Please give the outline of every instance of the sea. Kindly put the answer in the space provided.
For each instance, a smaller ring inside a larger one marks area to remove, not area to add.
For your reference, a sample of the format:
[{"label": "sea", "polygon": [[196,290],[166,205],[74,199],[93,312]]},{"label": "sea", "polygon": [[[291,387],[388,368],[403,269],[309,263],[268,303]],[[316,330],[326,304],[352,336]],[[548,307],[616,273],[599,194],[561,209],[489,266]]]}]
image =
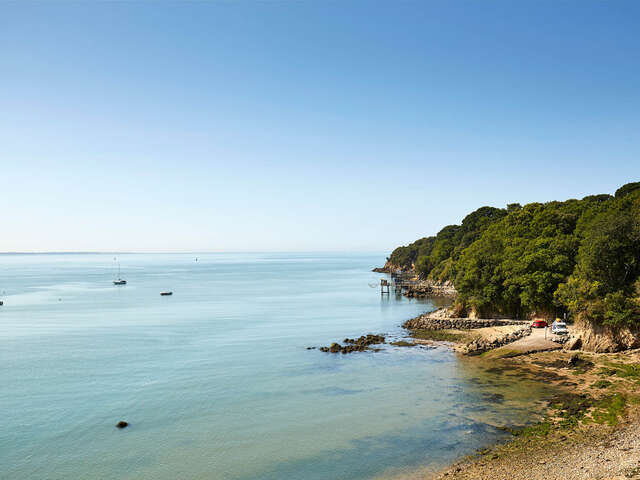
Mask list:
[{"label": "sea", "polygon": [[[408,319],[447,304],[446,298],[409,299],[397,294],[380,295],[380,274],[370,271],[385,262],[384,253],[256,253],[104,254],[0,254],[0,384],[0,478],[13,480],[98,479],[164,480],[189,479],[236,480],[303,480],[425,478],[459,458],[507,437],[502,427],[523,425],[534,420],[546,387],[516,372],[506,372],[490,363],[458,356],[445,344],[405,347],[382,344],[379,350],[345,354],[323,353],[316,348],[369,333],[386,335],[388,342],[407,338],[400,324]],[[115,286],[119,266],[127,285]],[[114,427],[120,420],[130,423],[126,429]]]}]

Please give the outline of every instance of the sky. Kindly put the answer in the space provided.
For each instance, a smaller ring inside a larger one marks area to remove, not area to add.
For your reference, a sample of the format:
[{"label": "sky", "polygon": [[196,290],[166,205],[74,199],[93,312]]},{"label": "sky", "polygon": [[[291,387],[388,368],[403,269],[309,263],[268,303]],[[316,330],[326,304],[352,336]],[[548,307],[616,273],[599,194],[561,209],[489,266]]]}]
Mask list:
[{"label": "sky", "polygon": [[640,180],[640,1],[453,1],[310,1],[230,1],[166,2],[133,2],[0,2],[0,251],[385,251],[435,233],[479,207],[578,198],[595,193],[613,193],[621,184]]}]

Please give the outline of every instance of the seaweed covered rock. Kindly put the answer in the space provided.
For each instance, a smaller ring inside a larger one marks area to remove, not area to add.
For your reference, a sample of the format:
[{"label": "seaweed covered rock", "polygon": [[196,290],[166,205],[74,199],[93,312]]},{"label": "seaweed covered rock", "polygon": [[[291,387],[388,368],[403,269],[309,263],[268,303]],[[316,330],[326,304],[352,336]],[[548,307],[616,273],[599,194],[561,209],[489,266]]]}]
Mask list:
[{"label": "seaweed covered rock", "polygon": [[341,353],[343,354],[368,350],[371,345],[385,343],[385,337],[382,335],[378,335],[368,334],[368,335],[360,337],[356,339],[346,338],[342,341],[345,345],[333,342],[329,347],[321,347],[320,350],[324,352],[335,353]]}]

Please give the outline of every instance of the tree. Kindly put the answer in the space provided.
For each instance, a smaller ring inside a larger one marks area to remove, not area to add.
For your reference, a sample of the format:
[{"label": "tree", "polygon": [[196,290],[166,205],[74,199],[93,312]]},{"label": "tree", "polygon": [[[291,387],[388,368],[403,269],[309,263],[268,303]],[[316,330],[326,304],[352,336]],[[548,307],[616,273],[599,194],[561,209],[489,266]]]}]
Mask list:
[{"label": "tree", "polygon": [[595,195],[558,202],[520,204],[509,204],[506,209],[482,207],[465,217],[460,225],[448,225],[436,235],[395,250],[391,257],[405,258],[415,264],[416,271],[422,276],[439,282],[452,280],[459,294],[457,302],[461,308],[477,310],[481,314],[504,313],[520,317],[535,311],[551,313],[565,311],[611,326],[640,325],[640,182],[626,184],[617,191],[615,197],[607,194]]}]

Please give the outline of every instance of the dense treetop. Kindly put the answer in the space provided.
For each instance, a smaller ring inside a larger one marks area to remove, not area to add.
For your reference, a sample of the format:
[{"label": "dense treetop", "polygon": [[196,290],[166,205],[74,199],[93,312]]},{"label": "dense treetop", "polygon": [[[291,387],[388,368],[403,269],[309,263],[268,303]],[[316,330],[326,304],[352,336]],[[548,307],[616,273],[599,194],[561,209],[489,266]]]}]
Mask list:
[{"label": "dense treetop", "polygon": [[458,291],[457,306],[462,309],[473,309],[481,314],[500,313],[521,317],[533,312],[560,313],[567,312],[575,317],[580,316],[607,325],[640,325],[640,182],[625,184],[614,195],[592,195],[579,200],[573,199],[562,202],[533,203],[523,206],[512,204],[505,209],[482,207],[463,219],[462,224],[444,227],[435,237],[425,237],[409,245],[395,249],[388,260],[395,269],[414,270],[422,277],[438,282],[452,281]]}]

